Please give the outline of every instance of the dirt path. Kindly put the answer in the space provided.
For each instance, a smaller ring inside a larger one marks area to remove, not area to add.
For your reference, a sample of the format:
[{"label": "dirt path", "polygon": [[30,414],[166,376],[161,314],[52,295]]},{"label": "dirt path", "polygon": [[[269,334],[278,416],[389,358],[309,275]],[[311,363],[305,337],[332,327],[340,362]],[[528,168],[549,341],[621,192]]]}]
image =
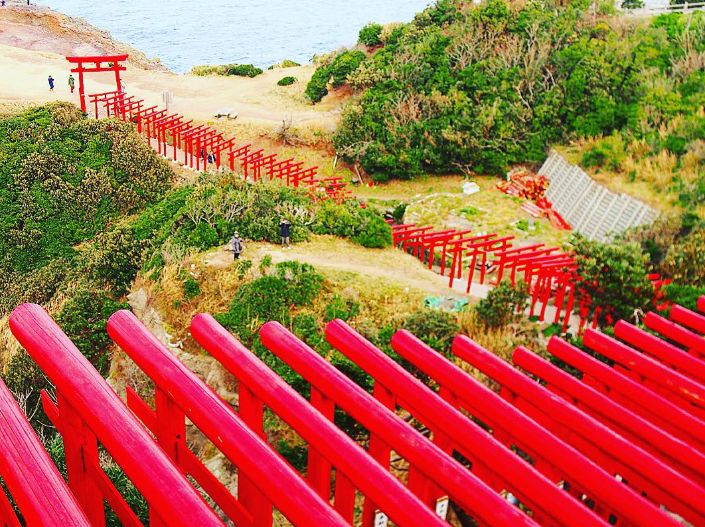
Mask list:
[{"label": "dirt path", "polygon": [[[321,271],[344,272],[379,278],[435,296],[465,296],[463,293],[449,289],[447,279],[427,269],[415,258],[395,249],[366,249],[346,240],[321,235],[309,242],[297,244],[288,249],[268,243],[248,243],[243,257],[253,261],[255,267],[264,256],[269,255],[275,264],[285,261],[296,261],[312,265]],[[207,265],[224,269],[230,267],[233,261],[232,253],[222,248],[206,254]]]}]

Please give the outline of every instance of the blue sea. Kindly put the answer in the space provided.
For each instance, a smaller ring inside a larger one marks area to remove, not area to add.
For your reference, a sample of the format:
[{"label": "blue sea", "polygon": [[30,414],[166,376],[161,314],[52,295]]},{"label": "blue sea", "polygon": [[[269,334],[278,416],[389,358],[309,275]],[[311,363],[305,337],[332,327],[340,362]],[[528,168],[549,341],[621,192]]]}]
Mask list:
[{"label": "blue sea", "polygon": [[230,63],[251,63],[263,68],[287,58],[302,63],[311,61],[312,56],[355,44],[359,29],[371,20],[382,23],[411,20],[415,14],[430,4],[431,0],[139,0],[97,1],[93,0],[36,0],[40,3],[69,15],[82,17],[98,28],[108,30],[114,37],[139,49],[151,58],[157,57],[173,71],[186,72],[196,65]]}]

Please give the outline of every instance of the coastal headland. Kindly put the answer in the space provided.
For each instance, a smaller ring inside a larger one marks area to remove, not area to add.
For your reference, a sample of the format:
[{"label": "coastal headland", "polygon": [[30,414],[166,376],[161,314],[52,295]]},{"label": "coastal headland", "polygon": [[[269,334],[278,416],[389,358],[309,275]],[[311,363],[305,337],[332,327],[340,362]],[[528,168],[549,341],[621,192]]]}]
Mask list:
[{"label": "coastal headland", "polygon": [[[20,5],[11,2],[0,11],[0,107],[13,108],[56,101],[78,102],[77,94],[70,94],[67,83],[69,66],[64,57],[70,55],[93,55],[129,53],[130,59],[124,78],[128,93],[142,99],[151,104],[163,106],[163,92],[170,92],[173,99],[171,110],[197,120],[210,120],[224,109],[237,118],[237,123],[269,128],[281,127],[282,121],[290,121],[298,126],[311,125],[328,130],[333,129],[337,118],[336,103],[332,102],[314,107],[307,103],[302,91],[315,69],[309,65],[282,70],[272,69],[255,78],[182,75],[171,72],[156,59],[147,58],[144,53],[114,39],[106,32],[96,28],[81,19],[67,16],[45,7]],[[87,78],[87,93],[98,93],[113,90],[114,80],[110,74],[94,74]],[[300,81],[293,86],[279,87],[276,83],[284,76],[294,76]],[[49,74],[56,78],[57,88],[53,93],[48,90],[47,80]]]}]

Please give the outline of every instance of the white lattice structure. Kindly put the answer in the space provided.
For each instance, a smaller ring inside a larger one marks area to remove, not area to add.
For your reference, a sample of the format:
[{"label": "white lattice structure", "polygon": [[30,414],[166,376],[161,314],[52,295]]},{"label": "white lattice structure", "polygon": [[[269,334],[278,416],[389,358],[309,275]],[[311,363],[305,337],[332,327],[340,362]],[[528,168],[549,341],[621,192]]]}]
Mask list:
[{"label": "white lattice structure", "polygon": [[571,164],[553,150],[539,172],[550,180],[550,185],[546,196],[553,206],[573,228],[577,232],[592,240],[608,241],[615,235],[635,226],[653,223],[659,215],[658,211],[638,200],[624,194],[617,194],[600,185],[577,166]]}]

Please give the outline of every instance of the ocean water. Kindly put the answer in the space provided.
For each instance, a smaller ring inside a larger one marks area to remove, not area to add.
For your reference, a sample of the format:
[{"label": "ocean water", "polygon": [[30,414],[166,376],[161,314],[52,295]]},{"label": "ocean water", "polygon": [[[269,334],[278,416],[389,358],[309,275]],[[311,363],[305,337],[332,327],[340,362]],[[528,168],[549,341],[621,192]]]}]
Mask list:
[{"label": "ocean water", "polygon": [[36,0],[40,4],[44,4],[69,15],[82,17],[95,26],[110,31],[114,37],[139,49],[151,58],[157,57],[172,70],[183,73],[196,65],[230,63],[251,63],[265,68],[284,59],[308,62],[314,54],[328,52],[343,46],[355,45],[359,29],[371,20],[382,23],[411,20],[415,14],[430,4],[431,0],[138,0]]}]

